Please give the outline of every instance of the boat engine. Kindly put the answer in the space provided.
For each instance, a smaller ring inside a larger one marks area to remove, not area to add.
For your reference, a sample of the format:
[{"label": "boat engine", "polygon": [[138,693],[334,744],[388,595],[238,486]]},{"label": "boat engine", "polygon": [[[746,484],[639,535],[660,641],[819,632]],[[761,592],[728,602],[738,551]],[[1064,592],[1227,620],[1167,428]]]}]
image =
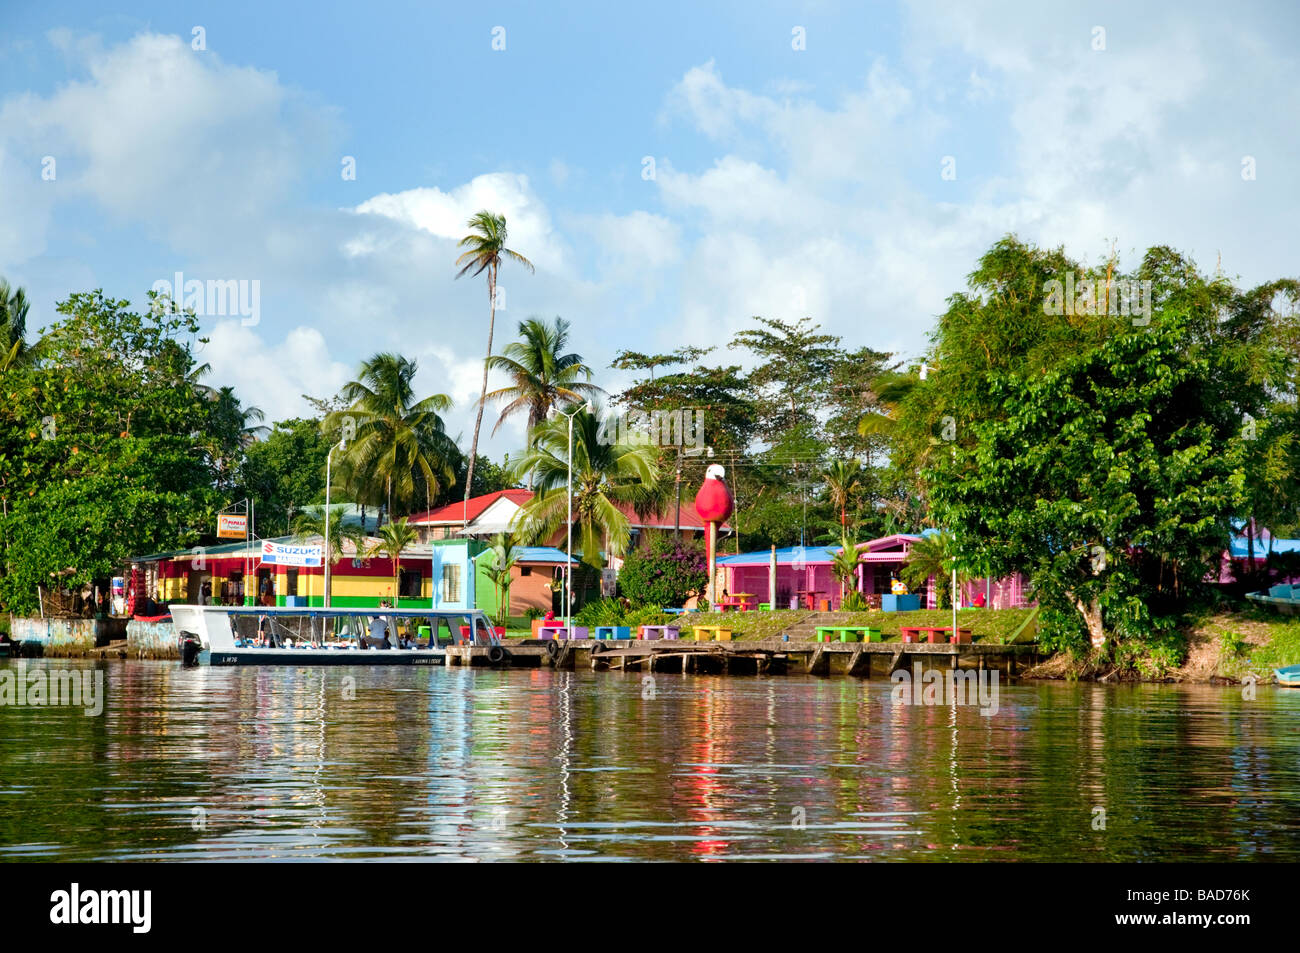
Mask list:
[{"label": "boat engine", "polygon": [[178,639],[180,654],[183,665],[188,666],[194,666],[198,664],[198,657],[202,647],[200,640],[196,634],[184,631],[179,634]]}]

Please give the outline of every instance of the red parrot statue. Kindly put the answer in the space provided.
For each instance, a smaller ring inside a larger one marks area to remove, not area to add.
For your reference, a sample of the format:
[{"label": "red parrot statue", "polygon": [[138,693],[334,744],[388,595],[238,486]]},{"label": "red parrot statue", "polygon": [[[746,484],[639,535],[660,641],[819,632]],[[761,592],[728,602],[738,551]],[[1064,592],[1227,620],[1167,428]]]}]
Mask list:
[{"label": "red parrot statue", "polygon": [[707,545],[708,577],[707,599],[712,610],[716,601],[715,593],[716,563],[716,538],[718,525],[733,514],[734,500],[724,480],[725,472],[721,465],[713,464],[707,468],[705,480],[695,498],[695,507],[698,515],[708,525]]}]

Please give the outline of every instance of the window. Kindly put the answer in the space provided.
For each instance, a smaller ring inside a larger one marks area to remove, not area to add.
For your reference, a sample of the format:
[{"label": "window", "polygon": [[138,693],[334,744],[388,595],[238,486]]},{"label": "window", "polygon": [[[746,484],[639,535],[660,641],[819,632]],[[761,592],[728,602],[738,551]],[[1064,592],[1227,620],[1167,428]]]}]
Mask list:
[{"label": "window", "polygon": [[457,564],[447,564],[442,567],[441,599],[445,602],[462,602],[461,589],[461,566]]},{"label": "window", "polygon": [[525,577],[530,576],[533,568],[528,566],[520,567],[520,576]]},{"label": "window", "polygon": [[411,570],[401,569],[399,577],[399,595],[404,598],[419,598],[422,593],[422,573],[418,570]]},{"label": "window", "polygon": [[286,590],[284,594],[288,596],[294,596],[298,595],[298,581],[299,573],[297,569],[288,569],[286,575]]}]

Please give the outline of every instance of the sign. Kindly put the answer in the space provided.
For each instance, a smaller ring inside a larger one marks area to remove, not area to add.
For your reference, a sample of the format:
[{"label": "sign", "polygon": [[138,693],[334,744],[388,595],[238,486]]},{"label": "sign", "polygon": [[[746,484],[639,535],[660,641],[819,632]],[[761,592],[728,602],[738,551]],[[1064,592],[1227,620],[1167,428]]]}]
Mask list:
[{"label": "sign", "polygon": [[247,535],[247,515],[239,514],[218,514],[217,538],[230,538],[245,539]]},{"label": "sign", "polygon": [[299,545],[281,544],[265,541],[262,543],[261,560],[262,564],[302,567],[319,567],[323,565],[323,545]]}]

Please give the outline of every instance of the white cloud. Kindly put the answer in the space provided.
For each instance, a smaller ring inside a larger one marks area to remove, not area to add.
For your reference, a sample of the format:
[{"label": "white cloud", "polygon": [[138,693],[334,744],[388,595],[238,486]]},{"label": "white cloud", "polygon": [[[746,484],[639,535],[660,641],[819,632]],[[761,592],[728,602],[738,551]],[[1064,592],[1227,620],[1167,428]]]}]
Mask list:
[{"label": "white cloud", "polygon": [[353,368],[330,358],[330,350],[322,334],[314,328],[296,327],[280,340],[268,339],[235,321],[222,321],[207,332],[208,342],[196,356],[211,365],[210,383],[234,386],[245,406],[253,405],[263,410],[270,421],[298,415],[311,416],[314,412],[303,398],[303,394],[320,398],[331,396],[350,378]]}]

